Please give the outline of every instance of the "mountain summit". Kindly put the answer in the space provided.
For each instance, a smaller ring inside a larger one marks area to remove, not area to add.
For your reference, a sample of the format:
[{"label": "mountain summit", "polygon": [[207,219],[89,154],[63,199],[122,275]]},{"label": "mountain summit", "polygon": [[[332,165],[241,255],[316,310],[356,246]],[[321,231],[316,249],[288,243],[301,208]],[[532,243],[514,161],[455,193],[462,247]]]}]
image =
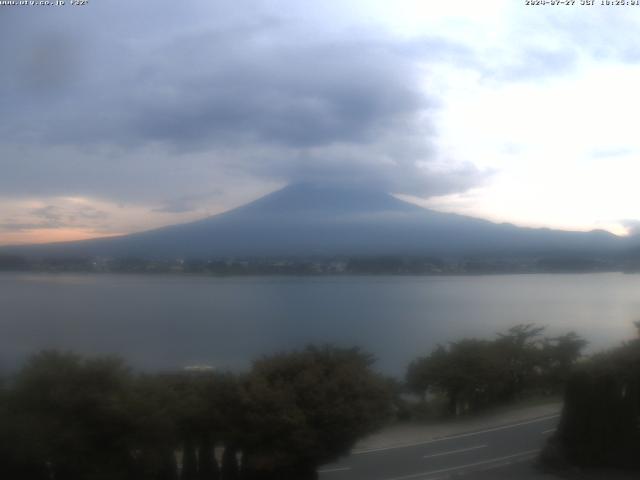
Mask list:
[{"label": "mountain summit", "polygon": [[422,255],[452,257],[475,255],[508,256],[530,256],[556,254],[598,255],[618,249],[623,242],[620,238],[603,231],[571,232],[543,229],[522,228],[459,215],[433,211],[402,201],[387,193],[369,189],[330,185],[294,184],[238,208],[202,220],[119,237],[55,244],[18,247],[10,250],[34,255],[163,258],[197,258],[311,256],[358,255]]},{"label": "mountain summit", "polygon": [[375,189],[357,188],[337,185],[327,185],[307,183],[300,183],[287,186],[280,190],[267,195],[249,204],[234,210],[235,213],[251,211],[256,214],[303,216],[311,216],[315,215],[329,220],[333,217],[354,214],[378,213],[383,212],[413,212],[424,209],[400,200],[384,192]]}]

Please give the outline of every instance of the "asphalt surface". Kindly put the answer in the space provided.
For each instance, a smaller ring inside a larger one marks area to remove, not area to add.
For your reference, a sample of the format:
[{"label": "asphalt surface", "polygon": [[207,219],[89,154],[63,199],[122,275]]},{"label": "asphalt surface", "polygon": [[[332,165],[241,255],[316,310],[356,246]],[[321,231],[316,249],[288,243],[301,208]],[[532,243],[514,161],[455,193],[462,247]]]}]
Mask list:
[{"label": "asphalt surface", "polygon": [[533,479],[552,478],[535,470],[534,461],[549,435],[553,432],[559,419],[559,415],[548,416],[427,441],[399,447],[389,447],[357,452],[336,463],[319,468],[320,480],[430,480],[454,478],[463,478],[471,480],[498,479],[526,480]]}]

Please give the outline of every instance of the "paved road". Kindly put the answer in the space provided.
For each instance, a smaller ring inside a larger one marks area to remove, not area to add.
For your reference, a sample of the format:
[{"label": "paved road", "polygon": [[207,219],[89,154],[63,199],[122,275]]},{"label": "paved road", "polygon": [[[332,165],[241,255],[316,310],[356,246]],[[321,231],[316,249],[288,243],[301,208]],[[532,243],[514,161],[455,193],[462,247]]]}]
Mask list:
[{"label": "paved road", "polygon": [[536,472],[533,467],[533,462],[547,438],[555,429],[559,416],[552,415],[545,417],[424,442],[399,447],[383,448],[358,452],[334,464],[323,466],[319,471],[321,480],[434,480],[463,477],[470,480],[497,479],[527,480],[547,477]]}]

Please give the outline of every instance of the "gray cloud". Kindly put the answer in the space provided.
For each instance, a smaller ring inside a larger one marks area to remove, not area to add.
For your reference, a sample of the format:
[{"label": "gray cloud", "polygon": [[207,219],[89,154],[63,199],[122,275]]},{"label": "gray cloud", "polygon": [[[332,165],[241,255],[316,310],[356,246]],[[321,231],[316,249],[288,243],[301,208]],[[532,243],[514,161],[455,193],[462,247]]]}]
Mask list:
[{"label": "gray cloud", "polygon": [[[248,141],[270,143],[294,147],[326,145],[336,142],[366,142],[398,117],[409,116],[424,106],[425,99],[414,89],[415,75],[405,62],[381,46],[368,44],[315,45],[300,49],[287,46],[254,47],[249,37],[239,41],[232,38],[217,42],[206,36],[178,42],[164,51],[178,59],[190,56],[188,64],[207,65],[193,72],[172,65],[165,71],[157,71],[140,81],[135,97],[129,104],[134,107],[134,113],[125,124],[126,130],[139,139],[163,141],[179,147],[198,147],[213,144],[235,144]],[[198,49],[197,45],[212,46]],[[236,47],[229,53],[231,43]]]},{"label": "gray cloud", "polygon": [[636,17],[624,9],[608,8],[596,8],[594,9],[587,9],[579,15],[546,15],[543,20],[550,33],[564,46],[573,45],[590,57],[600,60],[613,60],[627,62],[640,62],[640,54],[636,46],[640,40],[640,33]]},{"label": "gray cloud", "polygon": [[72,208],[65,208],[54,205],[46,205],[48,206],[32,209],[30,214],[53,224],[62,223],[64,222],[69,223],[79,220],[100,220],[105,218],[109,215],[103,211],[90,206],[83,205]]},{"label": "gray cloud", "polygon": [[624,219],[626,220],[621,220],[620,222],[627,230],[629,235],[633,236],[637,236],[640,235],[640,220],[634,219]]},{"label": "gray cloud", "polygon": [[224,192],[220,189],[216,189],[212,191],[204,194],[193,195],[195,194],[183,195],[169,199],[160,206],[151,211],[162,213],[183,213],[195,211],[200,209],[205,201],[221,196]]},{"label": "gray cloud", "polygon": [[558,49],[535,47],[526,47],[519,50],[516,57],[495,68],[485,67],[485,75],[501,81],[529,81],[535,79],[542,79],[546,77],[562,75],[570,72],[574,69],[578,62],[579,55],[577,49],[565,46],[564,48]]},{"label": "gray cloud", "polygon": [[519,12],[511,17],[500,40],[501,45],[494,45],[491,50],[479,50],[456,59],[458,66],[467,66],[481,72],[485,80],[503,82],[538,81],[575,72],[583,60],[605,62],[640,63],[640,52],[636,46],[640,41],[640,31],[637,18],[625,9],[595,5],[586,8],[558,10],[554,9],[540,9],[536,11]]},{"label": "gray cloud", "polygon": [[604,148],[592,151],[591,156],[598,159],[603,158],[608,158],[625,156],[634,153],[633,149],[626,147],[612,147],[608,148]]},{"label": "gray cloud", "polygon": [[[7,66],[0,74],[6,88],[0,91],[0,105],[9,121],[0,126],[0,189],[7,196],[62,195],[85,195],[118,202],[134,202],[157,206],[155,211],[179,213],[191,211],[216,188],[228,189],[256,178],[271,182],[318,181],[374,184],[390,191],[426,195],[459,192],[484,181],[489,174],[469,165],[444,162],[432,144],[436,134],[429,118],[438,109],[438,99],[424,93],[421,62],[476,61],[467,47],[436,37],[404,41],[373,29],[330,31],[327,18],[290,18],[269,2],[253,1],[246,5],[194,1],[190,8],[163,0],[141,6],[115,1],[78,11],[20,12],[15,8],[0,24],[0,61]],[[56,210],[41,212],[50,216],[44,221],[54,225]]]},{"label": "gray cloud", "polygon": [[10,219],[4,222],[0,222],[0,231],[22,231],[27,230],[38,229],[59,228],[59,226],[53,226],[47,222],[35,222],[31,223],[27,222],[20,222],[16,220]]},{"label": "gray cloud", "polygon": [[[132,146],[158,141],[180,150],[201,149],[219,144],[234,145],[250,142],[263,142],[298,147],[324,145],[336,142],[364,142],[399,118],[407,122],[427,105],[427,100],[417,87],[417,71],[410,57],[404,56],[390,45],[369,39],[344,40],[339,43],[314,42],[308,45],[290,45],[290,38],[270,22],[241,29],[182,36],[136,51],[125,47],[126,63],[116,62],[108,85],[104,85],[104,77],[91,88],[87,84],[74,92],[72,109],[61,103],[39,112],[25,109],[24,102],[15,103],[14,116],[18,124],[9,127],[7,133],[14,139],[36,137],[45,144],[90,144],[103,143]],[[29,73],[30,92],[36,83],[49,83],[50,72],[39,76]],[[58,61],[49,58],[38,70],[53,70]],[[36,57],[42,47],[34,46]]]},{"label": "gray cloud", "polygon": [[87,205],[61,206],[57,205],[47,205],[43,207],[33,208],[26,212],[26,221],[13,218],[9,218],[0,223],[0,230],[7,231],[38,229],[53,229],[70,227],[73,228],[87,228],[98,229],[109,216],[108,212]]}]

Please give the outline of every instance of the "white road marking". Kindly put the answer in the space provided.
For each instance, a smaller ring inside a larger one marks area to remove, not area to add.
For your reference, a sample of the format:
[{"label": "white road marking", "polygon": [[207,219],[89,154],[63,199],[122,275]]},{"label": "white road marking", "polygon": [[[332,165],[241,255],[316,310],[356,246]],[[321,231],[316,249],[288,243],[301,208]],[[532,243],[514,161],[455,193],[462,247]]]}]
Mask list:
[{"label": "white road marking", "polygon": [[560,413],[548,416],[542,417],[535,419],[488,429],[467,433],[443,437],[429,440],[386,447],[361,450],[352,452],[352,455],[358,455],[384,451],[411,447],[462,438],[508,429],[544,421],[559,417]]},{"label": "white road marking", "polygon": [[480,449],[488,447],[488,445],[480,445],[476,446],[465,448],[439,453],[427,455],[424,455],[423,458],[431,458],[449,455]]},{"label": "white road marking", "polygon": [[540,433],[543,435],[548,434],[556,431],[556,429],[554,428],[546,430],[545,430]]},{"label": "white road marking", "polygon": [[541,451],[536,449],[537,450],[529,450],[510,455],[462,465],[435,470],[396,477],[385,479],[386,480],[405,480],[417,478],[422,478],[433,475],[479,466],[497,462],[497,466],[502,466],[509,463],[505,461],[520,457],[524,457]]},{"label": "white road marking", "polygon": [[[533,457],[530,455],[525,455],[515,459],[510,459],[478,468],[473,469],[466,472],[462,472],[461,471],[462,475],[479,472],[484,472],[510,466],[511,465],[523,462],[528,460]],[[450,480],[452,476],[448,475],[443,475],[445,476],[432,477],[422,480]],[[539,450],[535,452],[536,454]]]},{"label": "white road marking", "polygon": [[344,471],[348,471],[352,468],[350,467],[338,467],[336,468],[331,468],[318,470],[317,473],[330,473]]}]

